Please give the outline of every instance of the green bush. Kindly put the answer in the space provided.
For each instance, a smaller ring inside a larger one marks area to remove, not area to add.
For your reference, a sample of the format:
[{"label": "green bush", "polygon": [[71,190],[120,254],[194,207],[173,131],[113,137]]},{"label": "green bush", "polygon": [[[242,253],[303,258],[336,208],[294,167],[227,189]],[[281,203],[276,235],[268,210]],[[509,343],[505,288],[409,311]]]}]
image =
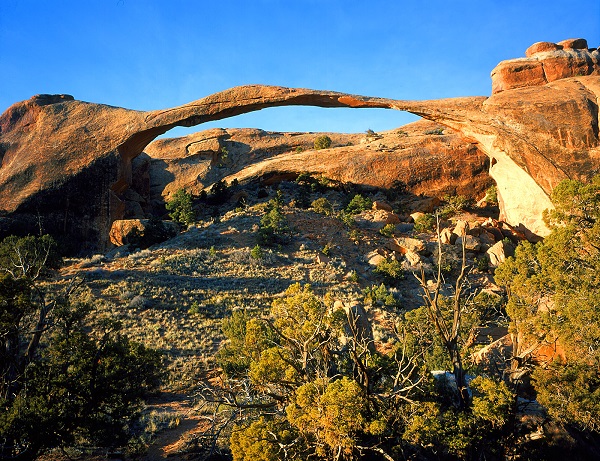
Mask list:
[{"label": "green bush", "polygon": [[352,214],[357,214],[361,212],[372,208],[373,203],[371,199],[367,197],[365,197],[360,194],[356,194],[351,200],[348,204],[345,209],[347,213]]},{"label": "green bush", "polygon": [[276,198],[269,201],[266,213],[261,219],[258,233],[259,245],[273,245],[279,243],[287,243],[289,231],[289,226],[286,218],[283,212],[282,206],[283,202],[282,194],[279,190]]},{"label": "green bush", "polygon": [[439,209],[438,213],[442,219],[447,219],[456,214],[463,211],[471,205],[471,200],[466,197],[461,195],[451,196],[446,195],[444,199],[447,203]]},{"label": "green bush", "polygon": [[331,203],[324,197],[320,197],[312,202],[311,206],[315,212],[329,216],[333,215],[333,207]]},{"label": "green bush", "polygon": [[170,211],[169,216],[175,221],[187,226],[195,221],[195,213],[192,206],[192,195],[182,189],[178,189],[166,204],[166,209]]},{"label": "green bush", "polygon": [[24,237],[10,236],[5,238],[0,244],[0,274],[3,272],[9,273],[13,278],[19,278],[23,277],[31,280],[35,280],[50,268],[55,269],[59,267],[62,260],[58,252],[58,246],[54,238],[49,235],[44,235],[40,237],[30,236]]},{"label": "green bush", "polygon": [[491,185],[486,191],[485,201],[490,204],[498,204],[498,199],[497,188],[495,185]]},{"label": "green bush", "polygon": [[328,244],[327,244],[321,249],[321,253],[326,256],[331,256],[331,246]]},{"label": "green bush", "polygon": [[425,214],[420,216],[415,220],[414,227],[414,231],[418,233],[430,232],[434,230],[436,226],[436,219],[434,215],[430,214]]},{"label": "green bush", "polygon": [[157,388],[162,373],[159,353],[130,341],[121,334],[118,322],[105,319],[100,332],[91,332],[89,317],[91,306],[81,304],[73,305],[57,292],[57,302],[47,303],[32,294],[39,291],[27,278],[14,278],[8,274],[0,274],[0,330],[4,344],[29,344],[30,351],[23,347],[11,348],[0,348],[0,390],[2,410],[0,414],[0,458],[5,459],[36,459],[39,454],[47,449],[68,447],[75,443],[111,447],[125,445],[145,394]]},{"label": "green bush", "polygon": [[264,257],[264,253],[261,247],[257,244],[250,252],[250,256],[251,258],[256,260],[260,260]]},{"label": "green bush", "polygon": [[404,279],[404,271],[401,264],[398,260],[392,259],[385,259],[378,263],[374,271],[377,274],[383,276],[385,280],[391,283],[400,280]]},{"label": "green bush", "polygon": [[389,307],[393,308],[400,307],[398,300],[389,291],[383,283],[379,285],[373,285],[364,289],[362,293],[364,302],[367,305],[377,305]]},{"label": "green bush", "polygon": [[326,135],[322,135],[317,137],[314,141],[314,148],[317,150],[326,149],[330,147],[331,147],[332,141],[330,137]]},{"label": "green bush", "polygon": [[395,225],[390,223],[389,223],[379,230],[379,233],[384,236],[389,238],[393,236],[395,229]]}]

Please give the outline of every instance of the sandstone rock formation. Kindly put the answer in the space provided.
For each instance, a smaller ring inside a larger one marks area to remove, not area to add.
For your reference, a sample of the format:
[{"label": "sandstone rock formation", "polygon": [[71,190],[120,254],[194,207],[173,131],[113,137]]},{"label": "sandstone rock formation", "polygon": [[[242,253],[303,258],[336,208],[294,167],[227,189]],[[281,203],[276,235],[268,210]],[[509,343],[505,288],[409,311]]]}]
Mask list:
[{"label": "sandstone rock formation", "polygon": [[313,150],[313,142],[320,133],[280,133],[251,129],[208,130],[180,138],[155,140],[133,162],[134,189],[152,203],[159,204],[181,187],[196,194],[222,178],[229,183],[235,179],[242,182],[258,179],[266,185],[285,179],[294,179],[299,173],[306,172],[344,183],[351,183],[368,187],[389,188],[397,181],[403,181],[410,193],[432,195],[459,194],[474,198],[480,196],[491,183],[488,173],[489,159],[471,142],[449,129],[442,135],[438,134],[441,128],[438,124],[422,120],[378,135],[376,140],[371,141],[363,134],[326,133],[334,141],[330,149]]},{"label": "sandstone rock formation", "polygon": [[535,43],[526,50],[526,57],[503,61],[492,71],[492,93],[498,93],[502,91],[517,88],[543,85],[564,78],[591,75],[600,75],[600,50],[588,48],[586,39],[569,39],[558,43],[544,42]]},{"label": "sandstone rock formation", "polygon": [[391,100],[353,96],[339,93],[254,85],[233,88],[176,108],[147,112],[143,112],[79,101],[68,95],[39,95],[13,105],[0,118],[0,234],[37,232],[40,226],[47,232],[68,236],[71,242],[107,243],[111,222],[124,217],[134,217],[139,210],[129,208],[129,204],[135,206],[126,194],[133,182],[132,162],[153,139],[176,126],[190,126],[272,106],[291,105],[311,105],[325,107],[391,107]]},{"label": "sandstone rock formation", "polygon": [[[547,196],[559,181],[566,178],[587,179],[598,172],[600,164],[598,101],[600,94],[600,76],[597,71],[597,51],[579,49],[584,43],[576,41],[558,43],[563,50],[546,51],[550,45],[538,45],[530,50],[531,59],[543,58],[546,53],[564,53],[571,69],[588,69],[590,75],[572,76],[572,71],[556,73],[558,80],[496,92],[490,97],[455,98],[431,101],[405,101],[357,96],[340,93],[253,85],[234,88],[176,108],[147,112],[142,112],[78,101],[66,95],[38,96],[11,106],[0,118],[0,233],[36,231],[40,225],[49,232],[71,236],[77,241],[106,242],[111,224],[114,220],[139,214],[140,198],[128,191],[137,180],[141,188],[151,185],[139,180],[150,173],[142,167],[132,174],[133,161],[153,139],[175,126],[190,126],[272,106],[293,105],[311,105],[325,107],[375,107],[408,111],[451,128],[476,143],[491,160],[490,174],[497,182],[503,218],[521,230],[544,236],[548,232],[541,218],[543,210],[552,206]],[[573,56],[580,55],[590,65],[581,67]],[[203,155],[203,146],[191,146]]]}]

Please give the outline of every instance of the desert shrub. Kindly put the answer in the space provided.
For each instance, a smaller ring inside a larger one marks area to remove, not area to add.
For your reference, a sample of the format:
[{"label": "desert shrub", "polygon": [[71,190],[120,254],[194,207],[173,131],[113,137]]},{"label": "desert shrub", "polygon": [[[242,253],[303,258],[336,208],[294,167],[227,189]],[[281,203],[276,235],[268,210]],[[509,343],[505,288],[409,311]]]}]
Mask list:
[{"label": "desert shrub", "polygon": [[402,265],[400,261],[394,259],[390,259],[386,258],[378,263],[375,269],[374,268],[374,273],[379,275],[383,277],[385,281],[389,283],[393,283],[404,278],[404,271]]},{"label": "desert shrub", "polygon": [[430,214],[425,214],[420,216],[415,220],[414,227],[414,232],[419,233],[430,232],[434,230],[436,225],[436,219],[434,215]]},{"label": "desert shrub", "polygon": [[447,219],[456,214],[468,208],[471,204],[471,200],[464,196],[460,195],[452,196],[448,195],[443,198],[447,203],[438,210],[439,217],[443,219]]},{"label": "desert shrub", "polygon": [[483,255],[475,259],[475,264],[477,269],[481,272],[486,272],[489,270],[489,266],[490,262],[489,258],[487,255]]},{"label": "desert shrub", "polygon": [[[363,235],[360,230],[356,229],[350,229],[348,232],[348,238],[353,241],[353,242],[358,244],[362,238],[364,236]],[[351,223],[354,223],[353,219]]]},{"label": "desert shrub", "polygon": [[250,252],[250,256],[252,259],[259,260],[263,258],[264,257],[264,253],[261,247],[257,244]]},{"label": "desert shrub", "polygon": [[258,243],[261,245],[273,245],[279,243],[287,243],[289,236],[289,226],[282,209],[283,200],[281,192],[279,190],[276,198],[270,200],[265,214],[261,219],[258,234]]},{"label": "desert shrub", "polygon": [[178,189],[166,204],[167,211],[170,211],[169,216],[175,221],[187,226],[195,220],[195,213],[192,206],[192,195],[182,189]]},{"label": "desert shrub", "polygon": [[331,147],[332,141],[330,137],[326,135],[322,135],[315,138],[314,143],[314,147],[316,150],[325,149]]},{"label": "desert shrub", "polygon": [[498,199],[497,188],[495,185],[491,185],[486,191],[485,201],[490,204],[498,204]]},{"label": "desert shrub", "polygon": [[373,203],[371,199],[367,197],[365,197],[360,194],[356,194],[351,200],[348,204],[345,209],[347,213],[352,214],[357,214],[361,212],[372,208]]},{"label": "desert shrub", "polygon": [[546,405],[550,414],[560,421],[576,425],[589,431],[600,432],[600,384],[598,363],[600,363],[600,315],[600,249],[597,244],[600,237],[600,177],[596,176],[590,183],[564,179],[552,192],[551,197],[555,208],[545,214],[545,218],[552,231],[543,241],[536,244],[522,243],[517,247],[514,257],[510,257],[496,270],[495,277],[499,284],[506,287],[509,294],[506,310],[511,320],[511,330],[521,336],[520,348],[543,341],[561,344],[567,363],[557,360],[546,369],[536,368],[533,373],[534,383],[540,402]]},{"label": "desert shrub", "polygon": [[311,206],[315,212],[329,216],[333,215],[333,207],[331,203],[324,197],[320,197],[312,202]]},{"label": "desert shrub", "polygon": [[33,236],[21,237],[13,236],[9,236],[2,240],[0,244],[0,274],[3,272],[10,274],[13,278],[25,278],[34,280],[46,273],[48,269],[55,269],[59,267],[62,260],[59,254],[58,246],[54,238],[49,235],[44,235],[39,237]]},{"label": "desert shrub", "polygon": [[389,223],[379,230],[379,233],[384,236],[389,238],[393,236],[395,229],[395,225],[390,223]]},{"label": "desert shrub", "polygon": [[367,305],[376,305],[390,307],[394,308],[400,306],[399,302],[383,283],[379,285],[373,285],[364,289],[362,293],[364,302]]},{"label": "desert shrub", "polygon": [[341,222],[343,222],[349,229],[353,230],[352,228],[354,227],[356,223],[352,214],[347,212],[346,210],[341,210],[338,214],[337,216]]},{"label": "desert shrub", "polygon": [[[246,425],[238,424],[234,426],[230,441],[230,447],[234,461],[278,461],[282,459],[298,459],[303,447],[295,447],[294,443],[298,435],[296,430],[288,423],[286,419],[281,417],[269,418],[262,416],[256,420]],[[282,449],[282,445],[287,448]]]},{"label": "desert shrub", "polygon": [[0,390],[2,410],[0,414],[0,454],[8,459],[35,459],[44,450],[78,444],[109,447],[125,446],[144,395],[158,386],[162,374],[160,354],[130,340],[121,334],[119,322],[104,319],[98,326],[100,331],[90,331],[89,319],[92,308],[85,304],[72,304],[68,293],[41,294],[41,288],[35,285],[29,276],[14,277],[6,272],[0,275],[0,335],[4,347],[0,348]]},{"label": "desert shrub", "polygon": [[219,153],[219,162],[217,166],[221,168],[225,167],[229,157],[229,152],[227,148],[223,146],[220,150]]},{"label": "desert shrub", "polygon": [[444,130],[441,128],[437,128],[433,129],[427,130],[423,133],[426,135],[442,135],[444,134]]}]

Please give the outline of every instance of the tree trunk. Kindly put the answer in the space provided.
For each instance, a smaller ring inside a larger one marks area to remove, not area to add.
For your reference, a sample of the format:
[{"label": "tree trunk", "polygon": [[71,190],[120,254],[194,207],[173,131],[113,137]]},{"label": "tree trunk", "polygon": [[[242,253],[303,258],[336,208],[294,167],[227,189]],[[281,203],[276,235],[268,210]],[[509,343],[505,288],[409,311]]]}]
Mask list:
[{"label": "tree trunk", "polygon": [[453,370],[459,398],[459,404],[460,408],[467,408],[470,404],[470,398],[467,385],[459,348],[456,340],[445,343],[453,365]]}]

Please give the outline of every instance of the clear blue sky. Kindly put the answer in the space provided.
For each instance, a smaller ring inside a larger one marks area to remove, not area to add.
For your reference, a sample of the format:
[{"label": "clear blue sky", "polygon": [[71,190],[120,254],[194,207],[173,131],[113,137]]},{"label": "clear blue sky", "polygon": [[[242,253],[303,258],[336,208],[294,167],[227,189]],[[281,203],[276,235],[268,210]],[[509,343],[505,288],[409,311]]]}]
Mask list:
[{"label": "clear blue sky", "polygon": [[[497,1],[303,0],[0,0],[0,113],[13,103],[39,93],[68,93],[77,99],[142,110],[150,110],[176,106],[233,86],[254,83],[321,89],[401,99],[423,99],[490,94],[490,71],[501,60],[522,56],[527,47],[536,41],[558,41],[569,38],[585,37],[590,47],[600,46],[600,0],[580,0],[571,5],[563,0],[534,1],[510,0]],[[392,129],[415,118],[397,111],[306,108],[271,108],[203,126],[254,127],[270,130],[362,132],[369,128],[377,131]],[[172,130],[169,135],[180,135],[200,128]]]}]

